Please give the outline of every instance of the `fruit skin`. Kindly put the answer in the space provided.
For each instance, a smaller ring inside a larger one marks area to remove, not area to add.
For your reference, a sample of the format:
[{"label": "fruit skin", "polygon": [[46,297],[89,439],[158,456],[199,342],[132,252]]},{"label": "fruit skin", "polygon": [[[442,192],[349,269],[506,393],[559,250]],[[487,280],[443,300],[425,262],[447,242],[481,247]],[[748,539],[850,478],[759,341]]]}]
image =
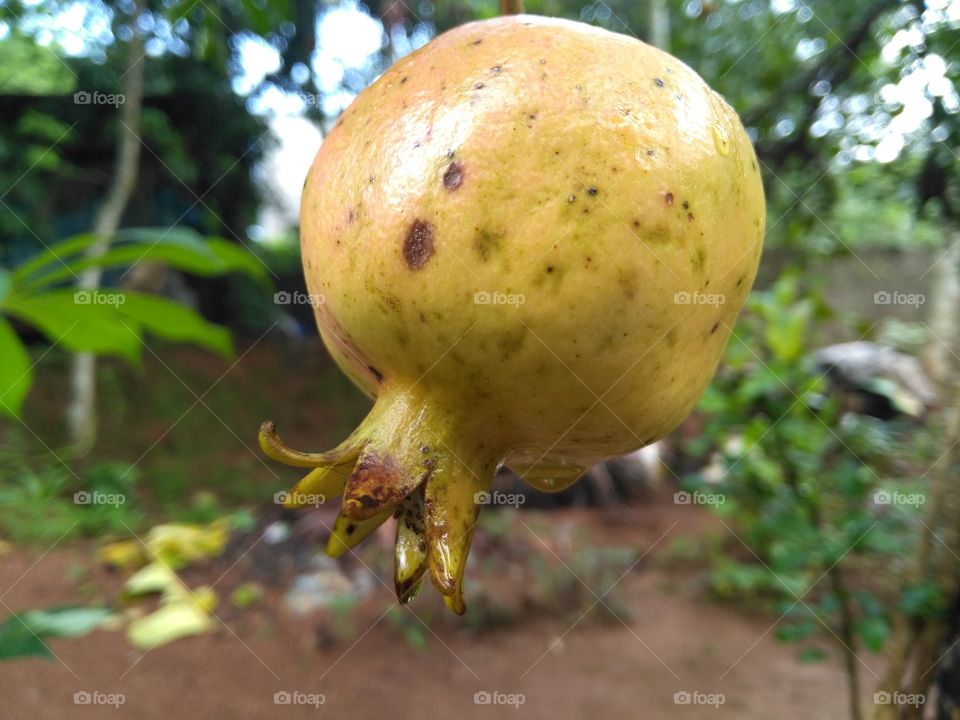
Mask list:
[{"label": "fruit skin", "polygon": [[[551,451],[583,466],[632,450],[665,435],[689,413],[716,367],[736,316],[755,276],[765,221],[763,192],[754,152],[735,112],[690,69],[671,56],[637,40],[573,22],[530,16],[513,16],[462,25],[395,64],[345,112],[320,149],[305,184],[301,214],[303,258],[310,291],[326,299],[316,310],[321,334],[342,369],[372,396],[385,384],[419,384],[424,394],[490,419],[484,434],[514,454],[540,454],[566,433]],[[522,306],[474,304],[479,292],[523,295]],[[722,305],[676,303],[676,292],[722,294]],[[416,249],[417,233],[432,242],[432,251]]]},{"label": "fruit skin", "polygon": [[[521,15],[471,23],[450,31],[398,62],[350,105],[322,144],[305,182],[301,214],[302,254],[309,291],[324,299],[314,307],[321,336],[338,364],[377,404],[337,457],[317,455],[315,465],[336,469],[306,477],[301,486],[336,493],[346,484],[341,528],[363,521],[362,532],[413,493],[423,491],[427,560],[420,559],[409,537],[398,538],[398,593],[408,597],[424,562],[453,609],[463,611],[460,581],[478,508],[470,494],[486,488],[503,460],[539,488],[560,490],[595,462],[634,450],[667,434],[689,413],[712,375],[757,271],[765,222],[763,191],[755,154],[735,112],[691,70],[672,56],[634,39],[574,22]],[[351,546],[343,529],[337,551]],[[276,451],[296,465],[293,451]]]}]

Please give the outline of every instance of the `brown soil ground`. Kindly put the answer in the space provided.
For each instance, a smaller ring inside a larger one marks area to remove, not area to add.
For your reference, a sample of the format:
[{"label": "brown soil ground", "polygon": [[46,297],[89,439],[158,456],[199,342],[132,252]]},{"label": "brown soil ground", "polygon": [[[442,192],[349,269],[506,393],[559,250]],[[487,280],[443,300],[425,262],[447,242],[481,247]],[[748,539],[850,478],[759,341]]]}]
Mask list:
[{"label": "brown soil ground", "polygon": [[[814,665],[797,661],[797,648],[774,639],[775,618],[707,602],[699,590],[696,571],[667,566],[662,556],[671,539],[682,534],[700,538],[706,526],[717,529],[715,520],[703,509],[671,504],[666,493],[626,512],[626,522],[613,522],[600,510],[562,510],[549,513],[551,522],[570,521],[590,527],[594,539],[641,548],[652,548],[648,556],[618,582],[617,598],[631,613],[627,622],[594,617],[595,613],[529,617],[506,628],[475,630],[465,621],[444,618],[428,588],[409,610],[431,619],[423,648],[412,647],[384,611],[391,595],[383,584],[350,616],[351,631],[329,633],[330,623],[296,616],[282,604],[280,588],[269,589],[263,604],[241,611],[223,602],[217,612],[224,624],[216,634],[182,640],[145,653],[131,648],[122,632],[100,631],[86,637],[51,641],[56,660],[30,659],[0,664],[0,718],[6,720],[59,718],[227,719],[334,717],[351,719],[436,717],[447,718],[704,718],[830,720],[846,717],[845,681],[836,657]],[[79,542],[44,553],[15,550],[0,558],[0,586],[3,603],[12,610],[82,602],[75,573],[78,565],[88,570],[83,583],[104,598],[115,597],[122,579],[95,566],[92,544]],[[74,705],[74,692],[122,693],[126,702],[118,708]],[[326,702],[320,708],[274,704],[275,692],[322,693]],[[227,589],[246,579],[251,567],[244,561],[231,568],[210,567],[206,581],[213,582],[227,569],[220,587]],[[523,694],[523,705],[477,705],[473,695],[480,691]],[[675,692],[723,693],[720,706],[674,703]],[[865,658],[864,685],[871,689],[879,661]]]}]

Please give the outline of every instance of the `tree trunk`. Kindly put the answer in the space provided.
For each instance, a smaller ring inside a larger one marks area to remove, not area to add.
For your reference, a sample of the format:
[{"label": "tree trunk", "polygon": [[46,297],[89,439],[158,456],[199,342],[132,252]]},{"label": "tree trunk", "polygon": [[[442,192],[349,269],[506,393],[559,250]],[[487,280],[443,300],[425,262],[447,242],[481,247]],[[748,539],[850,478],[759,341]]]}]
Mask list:
[{"label": "tree trunk", "polygon": [[955,353],[960,346],[960,230],[948,217],[943,220],[946,250],[931,270],[930,298],[927,322],[930,332],[924,352],[924,363],[932,378],[942,387],[950,382],[959,369]]},{"label": "tree trunk", "polygon": [[670,52],[670,17],[668,9],[666,5],[666,0],[649,0],[648,7],[649,43],[654,46],[666,52]]},{"label": "tree trunk", "polygon": [[[87,251],[88,257],[100,257],[106,252],[117,230],[135,186],[139,169],[144,64],[146,62],[143,39],[136,33],[128,44],[126,70],[123,77],[122,92],[124,97],[117,126],[117,154],[115,159],[113,176],[106,197],[95,218],[93,231],[99,239]],[[84,455],[93,447],[97,432],[96,393],[96,356],[89,353],[79,353],[74,356],[71,369],[71,395],[67,416],[70,439],[76,455]],[[76,286],[82,290],[95,291],[100,287],[102,272],[99,267],[92,267],[82,271]]]}]

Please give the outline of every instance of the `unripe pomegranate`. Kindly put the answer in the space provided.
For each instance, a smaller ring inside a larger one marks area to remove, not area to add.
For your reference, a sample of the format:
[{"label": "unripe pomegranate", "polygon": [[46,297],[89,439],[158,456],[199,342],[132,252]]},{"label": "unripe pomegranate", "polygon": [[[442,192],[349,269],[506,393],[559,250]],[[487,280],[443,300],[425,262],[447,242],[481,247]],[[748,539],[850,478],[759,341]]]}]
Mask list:
[{"label": "unripe pomegranate", "polygon": [[396,586],[401,601],[412,597],[425,570],[452,610],[463,612],[462,576],[481,501],[503,462],[540,490],[562,490],[594,463],[637,449],[666,435],[690,412],[717,367],[736,316],[755,278],[765,223],[763,191],[755,154],[734,110],[678,59],[637,40],[574,22],[520,15],[467,24],[444,34],[396,64],[349,106],[322,144],[304,185],[301,214],[302,252],[308,289],[325,300],[314,307],[320,332],[336,363],[376,402],[367,418],[337,449],[317,454],[300,453],[284,447],[270,422],[261,429],[261,445],[274,459],[313,469],[296,487],[296,492],[344,496],[328,549],[335,556],[347,551],[392,515],[397,515]]}]

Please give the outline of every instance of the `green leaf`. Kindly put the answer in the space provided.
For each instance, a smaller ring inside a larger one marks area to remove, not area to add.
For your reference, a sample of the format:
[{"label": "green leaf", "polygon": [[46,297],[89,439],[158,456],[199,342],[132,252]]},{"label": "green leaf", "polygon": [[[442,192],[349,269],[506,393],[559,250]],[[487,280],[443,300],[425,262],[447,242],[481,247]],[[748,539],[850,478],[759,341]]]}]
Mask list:
[{"label": "green leaf", "polygon": [[131,292],[124,293],[125,302],[118,307],[120,313],[136,321],[144,330],[165,340],[192,343],[208,349],[224,357],[230,357],[234,354],[229,331],[223,327],[209,322],[193,310],[170,300],[155,296]]},{"label": "green leaf", "polygon": [[44,637],[73,637],[87,634],[95,629],[112,615],[111,611],[101,608],[63,607],[46,610],[34,610],[12,615],[0,626],[0,660],[31,656],[52,657],[52,653],[43,641]]},{"label": "green leaf", "polygon": [[7,321],[0,317],[0,413],[15,417],[19,416],[23,402],[33,382],[33,373],[29,354],[12,327]]},{"label": "green leaf", "polygon": [[11,279],[15,284],[19,284],[43,268],[54,265],[61,268],[65,265],[69,266],[69,258],[79,252],[83,251],[95,242],[98,236],[93,233],[75,235],[50,247],[18,266],[11,274]]},{"label": "green leaf", "polygon": [[11,615],[0,627],[0,661],[23,657],[53,657],[51,652],[37,635],[31,631],[17,615]]},{"label": "green leaf", "polygon": [[[82,271],[92,266],[107,269],[126,267],[145,261],[158,262],[196,275],[211,276],[237,272],[252,276],[262,283],[269,283],[266,266],[260,259],[240,245],[218,238],[206,240],[200,234],[186,228],[137,228],[119,231],[113,244],[100,256],[68,259],[58,244],[52,249],[62,261],[55,265],[45,261],[39,268],[44,272],[36,273],[23,283],[33,290],[72,280]],[[23,280],[27,277],[18,271],[18,279]]]},{"label": "green leaf", "polygon": [[860,637],[865,645],[873,652],[879,652],[882,650],[890,631],[890,627],[884,618],[879,616],[873,616],[862,619],[855,624],[854,631]]},{"label": "green leaf", "polygon": [[132,362],[138,362],[141,346],[138,324],[130,317],[125,324],[117,308],[124,294],[113,292],[96,292],[65,290],[57,290],[34,296],[14,296],[7,298],[6,312],[34,326],[52,342],[74,352],[90,352],[98,354],[119,356]]},{"label": "green leaf", "polygon": [[10,289],[12,284],[11,273],[1,268],[0,269],[0,306],[1,306]]},{"label": "green leaf", "polygon": [[110,610],[103,608],[66,607],[48,610],[35,610],[24,613],[20,616],[23,621],[33,632],[42,637],[46,636],[73,637],[86,634],[94,630],[113,614]]},{"label": "green leaf", "polygon": [[813,647],[805,647],[798,655],[798,659],[801,663],[810,664],[821,662],[827,658],[828,656],[826,652],[819,648]]}]

